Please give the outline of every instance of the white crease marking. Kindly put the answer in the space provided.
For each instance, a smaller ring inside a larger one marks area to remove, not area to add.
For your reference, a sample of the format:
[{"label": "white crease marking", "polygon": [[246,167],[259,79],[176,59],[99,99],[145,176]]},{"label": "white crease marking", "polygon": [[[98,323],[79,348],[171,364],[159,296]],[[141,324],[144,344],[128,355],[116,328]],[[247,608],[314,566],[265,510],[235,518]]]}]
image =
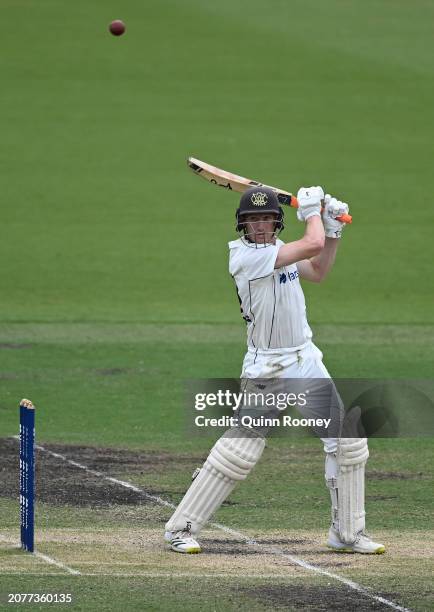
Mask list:
[{"label": "white crease marking", "polygon": [[[259,543],[245,534],[219,523],[210,522],[210,526],[243,540],[245,544],[252,546],[270,554],[272,554],[288,560],[292,563],[310,571],[337,581],[366,596],[368,598],[380,602],[389,607],[400,612],[410,612],[410,610],[395,603],[387,599],[373,593],[365,587],[351,580],[339,575],[320,568],[293,555],[287,553],[275,547],[270,547],[266,545]],[[150,494],[129,482],[110,477],[100,472],[91,469],[84,465],[67,458],[66,456],[51,451],[40,445],[36,445],[37,449],[102,479],[124,487],[134,491],[142,495],[147,499],[154,501],[160,505],[173,509],[176,509],[175,505],[158,496]],[[74,574],[77,571],[69,569]],[[19,439],[18,435],[13,437]]]}]

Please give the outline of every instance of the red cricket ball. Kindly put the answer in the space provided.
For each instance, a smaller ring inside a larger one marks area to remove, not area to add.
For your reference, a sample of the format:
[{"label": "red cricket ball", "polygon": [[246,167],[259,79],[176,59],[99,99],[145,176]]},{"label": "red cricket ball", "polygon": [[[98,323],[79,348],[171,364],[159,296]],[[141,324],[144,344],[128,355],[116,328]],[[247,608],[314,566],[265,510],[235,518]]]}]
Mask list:
[{"label": "red cricket ball", "polygon": [[109,30],[114,36],[119,36],[123,34],[124,33],[126,28],[124,23],[120,20],[115,20],[110,23]]}]

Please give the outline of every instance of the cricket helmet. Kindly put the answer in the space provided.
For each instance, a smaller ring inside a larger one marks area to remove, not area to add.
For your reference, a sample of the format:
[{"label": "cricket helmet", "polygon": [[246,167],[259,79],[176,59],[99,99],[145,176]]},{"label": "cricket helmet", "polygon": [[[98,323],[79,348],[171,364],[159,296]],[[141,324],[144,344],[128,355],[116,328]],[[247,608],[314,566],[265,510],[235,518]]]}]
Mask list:
[{"label": "cricket helmet", "polygon": [[244,231],[245,227],[243,216],[250,214],[266,213],[267,214],[274,213],[277,215],[275,229],[277,233],[283,229],[284,225],[283,221],[284,215],[283,209],[280,205],[276,192],[272,188],[263,186],[253,186],[246,190],[241,197],[239,207],[236,212],[236,230],[239,232]]}]

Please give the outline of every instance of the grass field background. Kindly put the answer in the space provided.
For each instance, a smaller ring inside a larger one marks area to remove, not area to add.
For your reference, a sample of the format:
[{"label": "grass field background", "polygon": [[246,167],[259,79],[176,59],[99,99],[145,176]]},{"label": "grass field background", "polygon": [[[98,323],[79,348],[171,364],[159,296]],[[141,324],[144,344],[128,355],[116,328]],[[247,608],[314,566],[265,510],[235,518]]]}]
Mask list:
[{"label": "grass field background", "polygon": [[[37,404],[37,440],[98,468],[89,448],[123,450],[133,453],[126,464],[105,460],[104,469],[176,503],[188,484],[190,473],[205,456],[212,438],[185,439],[184,413],[180,409],[186,379],[238,377],[246,338],[232,282],[227,272],[227,241],[233,239],[237,196],[196,179],[185,166],[190,154],[243,175],[295,191],[302,185],[319,184],[349,203],[355,223],[346,228],[333,272],[323,285],[304,285],[311,325],[329,371],[336,377],[432,378],[434,328],[432,164],[434,86],[431,67],[434,6],[426,1],[335,0],[249,1],[158,0],[96,3],[82,0],[4,0],[0,71],[2,77],[0,163],[2,182],[0,229],[0,433],[0,483],[10,481],[9,438],[17,433],[17,403],[28,396]],[[132,607],[156,609],[191,609],[319,609],[329,581],[289,569],[286,575],[269,555],[249,555],[238,541],[238,557],[210,531],[209,550],[223,546],[223,553],[191,559],[168,557],[158,536],[169,511],[140,500],[93,503],[85,475],[54,473],[53,487],[84,487],[91,497],[81,506],[72,499],[40,499],[37,516],[39,549],[82,571],[79,577],[51,575],[48,565],[17,553],[18,520],[16,496],[0,487],[0,595],[11,590],[74,589],[76,609],[119,609],[128,593]],[[261,464],[217,515],[217,520],[267,541],[290,542],[298,555],[359,582],[412,609],[429,609],[429,569],[426,542],[433,541],[430,510],[432,440],[374,440],[368,470],[368,527],[390,547],[382,559],[341,561],[322,556],[320,545],[328,525],[328,498],[323,483],[321,450],[316,440],[272,441]],[[286,210],[285,241],[303,232],[292,210]],[[116,17],[126,21],[127,33],[118,39],[107,34],[107,24]],[[348,609],[350,593],[330,591],[336,609]],[[136,466],[152,464],[153,453],[168,454],[156,470]],[[246,577],[234,580],[232,563],[240,564]],[[100,561],[108,557],[114,562],[102,573]],[[197,581],[184,576],[214,575]]]}]

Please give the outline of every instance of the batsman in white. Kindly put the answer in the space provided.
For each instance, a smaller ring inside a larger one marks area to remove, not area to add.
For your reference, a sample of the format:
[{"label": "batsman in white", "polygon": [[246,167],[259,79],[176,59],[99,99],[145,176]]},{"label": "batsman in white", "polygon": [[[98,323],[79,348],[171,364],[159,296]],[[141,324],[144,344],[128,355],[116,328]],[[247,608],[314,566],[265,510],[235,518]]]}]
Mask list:
[{"label": "batsman in white", "polygon": [[[307,321],[305,302],[299,279],[320,283],[332,268],[344,225],[336,218],[348,212],[348,205],[324,193],[321,187],[301,188],[297,195],[299,206],[296,217],[306,225],[303,238],[285,244],[277,237],[283,226],[283,211],[273,190],[262,186],[249,188],[242,196],[236,215],[240,238],[229,243],[230,255],[229,270],[236,283],[242,314],[247,324],[247,352],[243,363],[242,378],[331,379],[322,361],[322,352],[312,343],[312,333]],[[265,446],[264,436],[254,428],[233,427],[218,440],[179,505],[166,525],[165,539],[174,551],[185,553],[202,552],[197,538],[202,528],[231,492],[237,483],[245,479],[260,458]],[[365,514],[364,491],[365,465],[369,455],[366,438],[321,437],[325,453],[325,482],[330,491],[332,516],[327,545],[336,551],[371,554],[384,552],[384,545],[374,542],[365,532]],[[322,200],[326,207],[321,216]]]}]

